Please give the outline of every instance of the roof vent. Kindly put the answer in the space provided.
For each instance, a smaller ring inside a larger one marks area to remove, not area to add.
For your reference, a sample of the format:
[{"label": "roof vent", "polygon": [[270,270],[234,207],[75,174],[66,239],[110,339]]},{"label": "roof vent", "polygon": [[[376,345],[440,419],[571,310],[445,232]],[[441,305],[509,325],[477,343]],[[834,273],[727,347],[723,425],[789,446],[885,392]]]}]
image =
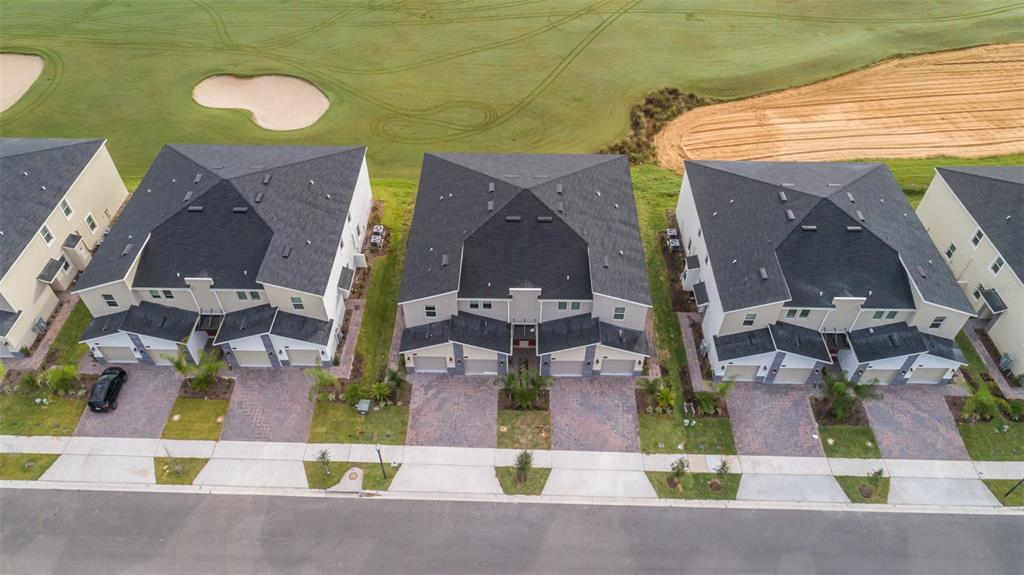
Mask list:
[{"label": "roof vent", "polygon": [[267,174],[263,179],[262,183],[263,185],[267,185],[271,182],[272,174]]},{"label": "roof vent", "polygon": [[759,274],[762,280],[767,280],[768,276],[766,268],[762,267],[760,268],[759,269]]},{"label": "roof vent", "polygon": [[493,182],[489,182],[488,185],[488,192],[489,192],[493,193],[495,190],[495,183]]},{"label": "roof vent", "polygon": [[712,213],[712,217],[716,217],[718,213],[719,212],[715,211]]},{"label": "roof vent", "polygon": [[883,198],[879,198],[880,203],[884,203],[885,201],[884,196]]},{"label": "roof vent", "polygon": [[779,191],[778,194],[780,201],[785,202],[789,201],[786,194],[785,191]]},{"label": "roof vent", "polygon": [[852,193],[853,192],[847,191],[846,194],[847,195],[850,202],[854,203],[857,201]]},{"label": "roof vent", "polygon": [[312,186],[315,184],[315,181],[311,179],[308,182],[309,185]]},{"label": "roof vent", "polygon": [[889,334],[889,339],[893,347],[900,347],[901,344],[900,339],[896,334]]},{"label": "roof vent", "polygon": [[817,226],[815,225],[802,225],[801,228],[804,231],[817,231]]},{"label": "roof vent", "polygon": [[22,176],[28,176],[28,172],[27,171],[23,171],[22,174]]},{"label": "roof vent", "polygon": [[283,258],[287,258],[290,256],[292,249],[290,246],[285,246],[282,252],[282,256]]},{"label": "roof vent", "polygon": [[565,205],[564,201],[559,201],[557,205],[557,211],[560,213],[565,213]]},{"label": "roof vent", "polygon": [[791,221],[795,220],[795,216],[794,212],[790,209],[788,209],[785,211],[787,219]]},{"label": "roof vent", "polygon": [[447,267],[449,263],[449,258],[448,254],[443,254],[441,263],[442,267]]},{"label": "roof vent", "polygon": [[735,264],[739,261],[737,259],[733,259],[731,263],[734,264]]},{"label": "roof vent", "polygon": [[609,268],[610,264],[609,262],[609,258],[606,254],[603,258],[603,262],[602,264],[604,268]]},{"label": "roof vent", "polygon": [[121,254],[121,256],[124,256],[128,254],[133,249],[133,245],[134,244],[130,243],[126,245]]},{"label": "roof vent", "polygon": [[248,207],[240,206],[238,207],[233,207],[232,210],[233,213],[247,213],[249,209]]},{"label": "roof vent", "polygon": [[262,200],[264,195],[262,191],[256,193],[255,199],[255,203],[260,203]]},{"label": "roof vent", "polygon": [[735,202],[734,198],[729,200],[729,205],[733,205]]},{"label": "roof vent", "polygon": [[595,190],[596,195],[599,197],[601,196],[601,194],[600,190]]},{"label": "roof vent", "polygon": [[556,193],[560,195],[563,194],[563,184],[561,183],[557,183],[556,186]]},{"label": "roof vent", "polygon": [[781,185],[785,187],[793,187],[796,185],[793,183],[782,183]]},{"label": "roof vent", "polygon": [[493,212],[494,210],[494,201],[490,199],[487,203],[487,211],[489,212]]},{"label": "roof vent", "polygon": [[519,222],[521,221],[521,217],[519,216],[506,216],[504,221],[511,222]]},{"label": "roof vent", "polygon": [[615,203],[613,204],[615,209],[619,209],[619,204],[617,203]]},{"label": "roof vent", "polygon": [[927,276],[925,271],[923,267],[917,264],[916,268],[919,274],[922,278],[926,278]]},{"label": "roof vent", "polygon": [[829,187],[839,187],[842,185],[838,183],[827,183],[826,185]]},{"label": "roof vent", "polygon": [[193,191],[187,191],[183,199],[183,202],[188,202],[193,196]]},{"label": "roof vent", "polygon": [[904,218],[908,218],[909,217],[907,212],[904,212],[903,215]]},{"label": "roof vent", "polygon": [[865,217],[864,213],[860,210],[857,210],[856,213],[857,216],[860,221],[865,221]]},{"label": "roof vent", "polygon": [[566,275],[566,281],[569,281],[570,279],[570,275]]},{"label": "roof vent", "polygon": [[550,216],[537,216],[537,222],[542,223],[551,223],[554,219]]},{"label": "roof vent", "polygon": [[1005,218],[1005,221],[1009,222],[1010,221],[1012,217],[1011,215],[1007,215]]},{"label": "roof vent", "polygon": [[198,184],[200,181],[202,177],[202,173],[197,173],[194,179],[193,184]]},{"label": "roof vent", "polygon": [[849,232],[859,232],[863,230],[862,226],[846,226],[846,230]]},{"label": "roof vent", "polygon": [[189,205],[187,209],[188,212],[202,212],[204,208],[200,205]]},{"label": "roof vent", "polygon": [[41,188],[42,191],[46,191],[46,189],[47,189],[45,185],[42,185]]}]

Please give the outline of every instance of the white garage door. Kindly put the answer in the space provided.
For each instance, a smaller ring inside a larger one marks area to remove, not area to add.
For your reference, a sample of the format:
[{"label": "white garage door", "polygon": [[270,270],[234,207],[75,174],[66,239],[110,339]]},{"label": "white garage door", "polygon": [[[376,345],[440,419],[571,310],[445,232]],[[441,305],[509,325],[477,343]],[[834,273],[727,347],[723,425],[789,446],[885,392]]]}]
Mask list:
[{"label": "white garage door", "polygon": [[172,361],[163,356],[174,358],[178,355],[178,350],[174,349],[146,349],[147,353],[154,363],[155,365],[162,366],[166,366],[171,365]]},{"label": "white garage door", "polygon": [[630,360],[614,359],[605,359],[601,361],[601,375],[614,376],[631,376],[633,372],[634,361]]},{"label": "white garage door", "polygon": [[899,371],[898,369],[887,370],[875,369],[869,369],[864,372],[860,379],[860,383],[873,383],[876,379],[879,384],[888,384],[895,378]]},{"label": "white garage door", "polygon": [[497,360],[477,359],[464,360],[465,373],[468,375],[496,375],[498,370],[497,367]]},{"label": "white garage door", "polygon": [[99,348],[100,352],[107,361],[113,363],[133,363],[138,362],[130,348],[126,347],[100,346]]},{"label": "white garage door", "polygon": [[293,366],[320,366],[320,353],[316,350],[306,350],[288,349],[286,351],[288,358],[289,364]]},{"label": "white garage door", "polygon": [[947,372],[947,369],[943,368],[917,368],[911,375],[908,382],[915,383],[937,383],[941,381]]},{"label": "white garage door", "polygon": [[758,374],[759,366],[748,366],[728,365],[724,377],[724,378],[736,381],[754,381]]},{"label": "white garage door", "polygon": [[798,368],[780,368],[777,373],[774,380],[775,383],[784,383],[801,384],[806,383],[807,379],[812,375],[813,368],[808,368],[804,369]]},{"label": "white garage door", "polygon": [[552,376],[583,376],[584,361],[574,361],[554,360],[550,362],[550,372]]},{"label": "white garage door", "polygon": [[447,373],[447,363],[445,357],[419,356],[414,356],[414,368],[416,373]]},{"label": "white garage door", "polygon": [[266,351],[258,350],[233,350],[232,353],[240,366],[245,367],[271,367],[272,363],[270,358]]}]

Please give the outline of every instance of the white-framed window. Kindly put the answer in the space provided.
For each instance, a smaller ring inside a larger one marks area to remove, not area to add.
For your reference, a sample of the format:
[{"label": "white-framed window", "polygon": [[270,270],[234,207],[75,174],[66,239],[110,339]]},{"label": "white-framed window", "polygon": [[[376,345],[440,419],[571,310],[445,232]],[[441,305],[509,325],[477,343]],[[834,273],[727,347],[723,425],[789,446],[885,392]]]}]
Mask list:
[{"label": "white-framed window", "polygon": [[799,317],[801,318],[805,318],[809,317],[810,311],[809,309],[803,309],[805,310],[800,310]]},{"label": "white-framed window", "polygon": [[567,310],[568,308],[568,302],[562,301],[561,301],[557,303],[557,309],[561,311],[562,310]]},{"label": "white-framed window", "polygon": [[571,302],[570,309],[576,311],[581,309],[581,302],[575,301]]},{"label": "white-framed window", "polygon": [[102,298],[108,307],[118,307],[118,304],[116,300],[113,295],[109,294],[102,294]]},{"label": "white-framed window", "polygon": [[433,318],[437,316],[436,307],[435,305],[425,305],[424,310],[426,318],[427,317]]},{"label": "white-framed window", "polygon": [[172,291],[170,290],[162,290],[163,297],[166,299],[174,299],[174,295]]},{"label": "white-framed window", "polygon": [[946,320],[946,316],[936,316],[932,321],[929,327],[931,329],[940,329]]},{"label": "white-framed window", "polygon": [[153,289],[149,289],[149,294],[152,299],[160,299],[162,298],[160,290]]},{"label": "white-framed window", "polygon": [[794,309],[789,309],[791,310],[787,310],[786,317],[789,318],[795,318],[798,312],[798,310]]},{"label": "white-framed window", "polygon": [[977,247],[983,238],[984,234],[980,228],[976,230],[976,231],[970,240],[973,246]]},{"label": "white-framed window", "polygon": [[955,253],[957,249],[956,245],[954,243],[950,243],[950,244],[945,253],[948,259],[952,259],[952,258]]},{"label": "white-framed window", "polygon": [[616,307],[613,311],[613,320],[622,320],[625,318],[626,308],[624,307]]},{"label": "white-framed window", "polygon": [[70,205],[67,201],[66,198],[62,198],[59,204],[59,208],[65,217],[69,219],[73,212],[73,211]]},{"label": "white-framed window", "polygon": [[755,324],[756,318],[756,314],[745,314],[742,324],[744,326],[751,326]]},{"label": "white-framed window", "polygon": [[873,321],[874,320],[878,320],[883,319],[885,312],[883,311],[875,311],[872,316]]},{"label": "white-framed window", "polygon": [[480,305],[480,301],[470,301],[469,305],[470,309],[479,309]]},{"label": "white-framed window", "polygon": [[236,291],[236,295],[239,300],[248,300],[248,296],[246,291]]},{"label": "white-framed window", "polygon": [[53,240],[53,236],[51,232],[47,226],[45,224],[40,228],[39,233],[40,235],[46,244],[46,245],[50,245]]},{"label": "white-framed window", "polygon": [[290,301],[294,310],[304,310],[304,304],[301,297],[297,296],[291,296]]},{"label": "white-framed window", "polygon": [[85,216],[85,223],[91,232],[94,232],[98,226],[92,214],[90,213]]},{"label": "white-framed window", "polygon": [[888,311],[886,314],[886,319],[893,319],[896,317],[897,313],[896,311]]},{"label": "white-framed window", "polygon": [[260,293],[257,291],[249,291],[249,298],[254,301],[259,301],[261,298]]},{"label": "white-framed window", "polygon": [[979,288],[975,288],[973,292],[973,295],[976,300],[980,300],[982,296],[981,289]]},{"label": "white-framed window", "polygon": [[481,304],[483,309],[492,309],[492,302],[490,301],[482,301]]},{"label": "white-framed window", "polygon": [[990,269],[993,275],[997,275],[1005,263],[1002,257],[997,256],[991,265]]},{"label": "white-framed window", "polygon": [[62,262],[62,271],[67,272],[71,265],[70,263],[67,259],[62,256],[61,260]]}]

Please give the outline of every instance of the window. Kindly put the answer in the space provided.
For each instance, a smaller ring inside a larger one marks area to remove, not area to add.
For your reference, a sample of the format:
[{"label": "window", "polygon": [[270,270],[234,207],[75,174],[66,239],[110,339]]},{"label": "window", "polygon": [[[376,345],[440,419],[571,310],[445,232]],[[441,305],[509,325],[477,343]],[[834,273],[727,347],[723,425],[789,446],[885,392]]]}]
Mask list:
[{"label": "window", "polygon": [[560,301],[557,305],[557,309],[560,310],[564,310],[568,309],[568,302]]},{"label": "window", "polygon": [[59,208],[66,218],[68,218],[72,215],[73,211],[66,199],[62,199],[59,204]]},{"label": "window", "polygon": [[750,326],[754,325],[756,318],[756,314],[746,314],[741,325],[746,326]]},{"label": "window", "polygon": [[872,319],[877,320],[883,319],[885,311],[875,311],[872,316]]},{"label": "window", "polygon": [[85,222],[88,227],[90,231],[94,231],[97,229],[97,225],[91,213],[85,217]]},{"label": "window", "polygon": [[237,290],[236,295],[239,300],[247,300],[248,298],[247,292],[243,291],[238,291]]},{"label": "window", "polygon": [[480,305],[480,301],[471,301],[469,305],[470,309],[479,309]]},{"label": "window", "polygon": [[940,329],[947,317],[944,316],[939,316],[934,318],[931,323],[929,327],[931,329]]},{"label": "window", "polygon": [[626,311],[626,307],[615,307],[613,313],[613,320],[623,320],[625,316]]},{"label": "window", "polygon": [[53,236],[48,227],[44,225],[41,228],[39,232],[40,236],[43,238],[44,242],[48,245],[53,241]]},{"label": "window", "polygon": [[810,315],[810,310],[806,309],[802,310],[800,310],[800,314],[799,317],[802,318],[806,318]]},{"label": "window", "polygon": [[971,240],[972,245],[977,247],[984,236],[983,230],[978,229],[972,237]]},{"label": "window", "polygon": [[260,293],[257,291],[249,291],[249,296],[251,300],[257,301],[261,299]]},{"label": "window", "polygon": [[799,310],[791,309],[787,311],[786,317],[789,318],[795,318]]},{"label": "window", "polygon": [[953,243],[951,243],[945,252],[948,259],[952,259],[952,258],[955,253],[957,249],[956,245]]},{"label": "window", "polygon": [[425,311],[425,316],[431,318],[436,317],[436,307],[433,305],[426,305],[424,309]]},{"label": "window", "polygon": [[581,309],[581,302],[575,301],[576,302],[571,302],[571,310],[572,310],[576,311]]},{"label": "window", "polygon": [[974,292],[973,290],[973,295],[976,300],[980,300],[981,296],[982,298],[981,289],[979,288],[975,288]]},{"label": "window", "polygon": [[174,295],[172,291],[170,290],[163,290],[162,293],[164,298],[167,299],[174,299]]},{"label": "window", "polygon": [[888,311],[886,314],[885,318],[890,320],[895,318],[898,312],[894,311]]},{"label": "window", "polygon": [[290,297],[290,300],[294,310],[304,310],[304,304],[301,297],[297,296]]},{"label": "window", "polygon": [[491,309],[492,307],[492,302],[488,301],[483,301],[482,304],[483,309]]},{"label": "window", "polygon": [[61,260],[62,262],[62,271],[66,271],[65,272],[69,269],[71,264],[70,263],[67,259],[62,256]]},{"label": "window", "polygon": [[994,275],[998,273],[1004,265],[1004,261],[1001,257],[997,256],[995,260],[990,267],[990,269]]},{"label": "window", "polygon": [[150,291],[149,289],[149,294],[152,299],[161,299],[161,294],[159,290],[155,290],[151,289]]},{"label": "window", "polygon": [[105,303],[110,307],[118,307],[118,304],[115,298],[110,294],[102,294],[102,297]]}]

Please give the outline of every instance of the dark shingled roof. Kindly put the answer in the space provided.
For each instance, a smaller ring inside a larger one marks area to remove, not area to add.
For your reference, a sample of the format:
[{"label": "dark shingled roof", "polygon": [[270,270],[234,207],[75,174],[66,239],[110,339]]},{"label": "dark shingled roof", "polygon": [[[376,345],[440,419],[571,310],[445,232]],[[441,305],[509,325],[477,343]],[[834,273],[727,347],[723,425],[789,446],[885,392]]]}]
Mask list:
[{"label": "dark shingled roof", "polygon": [[[586,243],[591,292],[649,305],[650,297],[628,163],[624,156],[596,155],[533,155],[425,154],[399,299],[403,302],[460,290],[460,276],[484,287],[488,281],[507,298],[507,288],[527,283],[550,289],[557,269],[559,278],[569,275],[568,285],[580,278],[579,241]],[[526,232],[503,244],[488,235],[512,230],[515,223],[504,221],[514,211],[522,212],[520,228],[538,232],[547,225],[554,240],[571,239],[563,245],[544,245],[540,254],[524,253],[535,247]],[[553,218],[551,223],[536,222],[537,215]],[[491,262],[487,270],[470,270],[470,266],[486,265]],[[518,260],[533,263],[533,269],[517,264]],[[485,260],[484,249],[493,250]],[[481,276],[494,273],[494,280]],[[552,260],[560,265],[545,265]],[[468,242],[480,230],[480,235]]]},{"label": "dark shingled roof", "polygon": [[994,287],[981,290],[981,294],[992,312],[993,313],[999,313],[1009,308]]},{"label": "dark shingled roof", "polygon": [[63,256],[59,259],[50,259],[43,268],[43,269],[37,277],[38,281],[48,284],[52,282],[57,274],[60,270],[65,260]]},{"label": "dark shingled roof", "polygon": [[1006,263],[1019,277],[1024,278],[1024,166],[998,166],[994,167],[937,167],[938,172],[1003,257]]},{"label": "dark shingled roof", "polygon": [[21,311],[12,311],[0,310],[0,336],[6,336],[21,314]]},{"label": "dark shingled roof", "polygon": [[408,327],[403,330],[400,341],[400,352],[407,352],[434,346],[449,342],[449,336],[451,329],[451,324],[450,319],[439,321],[412,327]]},{"label": "dark shingled roof", "polygon": [[859,362],[866,362],[927,352],[928,348],[925,343],[919,330],[901,322],[882,326],[875,328],[869,328],[853,331],[848,334],[848,340]]},{"label": "dark shingled roof", "polygon": [[112,314],[94,318],[87,325],[80,337],[80,342],[82,342],[104,336],[118,333],[120,326],[128,312],[129,311],[122,311]]},{"label": "dark shingled roof", "polygon": [[77,284],[79,291],[123,278],[145,243],[135,286],[165,288],[185,286],[185,277],[209,277],[217,287],[243,289],[266,283],[317,295],[325,292],[342,230],[365,153],[365,148],[284,146],[165,145]]},{"label": "dark shingled roof", "polygon": [[641,331],[623,328],[603,322],[600,324],[601,334],[600,344],[606,346],[646,356],[650,356],[646,335]]},{"label": "dark shingled roof", "polygon": [[[199,313],[161,305],[146,301],[136,305],[131,306],[121,318],[120,323],[113,331],[121,331],[158,338],[179,343],[186,341],[193,331],[199,317]],[[109,316],[94,319],[92,324]],[[101,327],[105,333],[111,326]],[[82,339],[88,339],[84,334]]]},{"label": "dark shingled roof", "polygon": [[544,354],[596,344],[601,340],[600,320],[587,314],[583,314],[540,323],[538,328],[537,345],[537,354]]},{"label": "dark shingled roof", "polygon": [[463,312],[450,318],[451,326],[449,332],[450,341],[499,352],[505,354],[511,354],[511,324],[494,319]]},{"label": "dark shingled roof", "polygon": [[[779,301],[810,307],[830,307],[833,298],[840,295],[867,298],[866,307],[914,308],[908,274],[926,301],[971,314],[970,305],[889,170],[882,164],[842,163],[686,161],[686,169],[724,310],[731,311]],[[761,268],[768,278],[762,279]]]},{"label": "dark shingled roof", "polygon": [[716,348],[719,361],[722,361],[772,352],[776,350],[768,327],[757,330],[737,333],[724,336],[714,336],[713,340]]},{"label": "dark shingled roof", "polygon": [[707,288],[705,282],[699,282],[694,285],[694,289],[693,291],[696,303],[699,305],[703,305],[709,303],[709,298]]},{"label": "dark shingled roof", "polygon": [[695,254],[693,255],[687,256],[685,260],[687,269],[700,269],[700,257]]},{"label": "dark shingled roof", "polygon": [[36,235],[41,227],[85,167],[103,144],[103,140],[39,139],[0,138],[0,229],[0,279],[6,274],[15,260]]},{"label": "dark shingled roof", "polygon": [[768,326],[777,350],[786,352],[828,363],[832,363],[829,353],[822,334],[815,330],[783,322],[779,322]]},{"label": "dark shingled roof", "polygon": [[342,268],[339,278],[338,287],[345,290],[351,290],[355,273],[356,271],[346,266]]},{"label": "dark shingled roof", "polygon": [[225,314],[214,343],[218,345],[225,342],[242,338],[270,333],[278,308],[266,304],[236,311]]},{"label": "dark shingled roof", "polygon": [[950,339],[940,337],[925,333],[920,333],[921,337],[926,347],[929,354],[951,360],[965,365],[967,362],[963,353],[955,341]]},{"label": "dark shingled roof", "polygon": [[325,345],[329,341],[331,324],[330,322],[284,312],[278,311],[270,331],[273,335],[321,345]]},{"label": "dark shingled roof", "polygon": [[82,239],[80,234],[74,233],[70,233],[63,242],[62,247],[67,248],[74,249]]}]

